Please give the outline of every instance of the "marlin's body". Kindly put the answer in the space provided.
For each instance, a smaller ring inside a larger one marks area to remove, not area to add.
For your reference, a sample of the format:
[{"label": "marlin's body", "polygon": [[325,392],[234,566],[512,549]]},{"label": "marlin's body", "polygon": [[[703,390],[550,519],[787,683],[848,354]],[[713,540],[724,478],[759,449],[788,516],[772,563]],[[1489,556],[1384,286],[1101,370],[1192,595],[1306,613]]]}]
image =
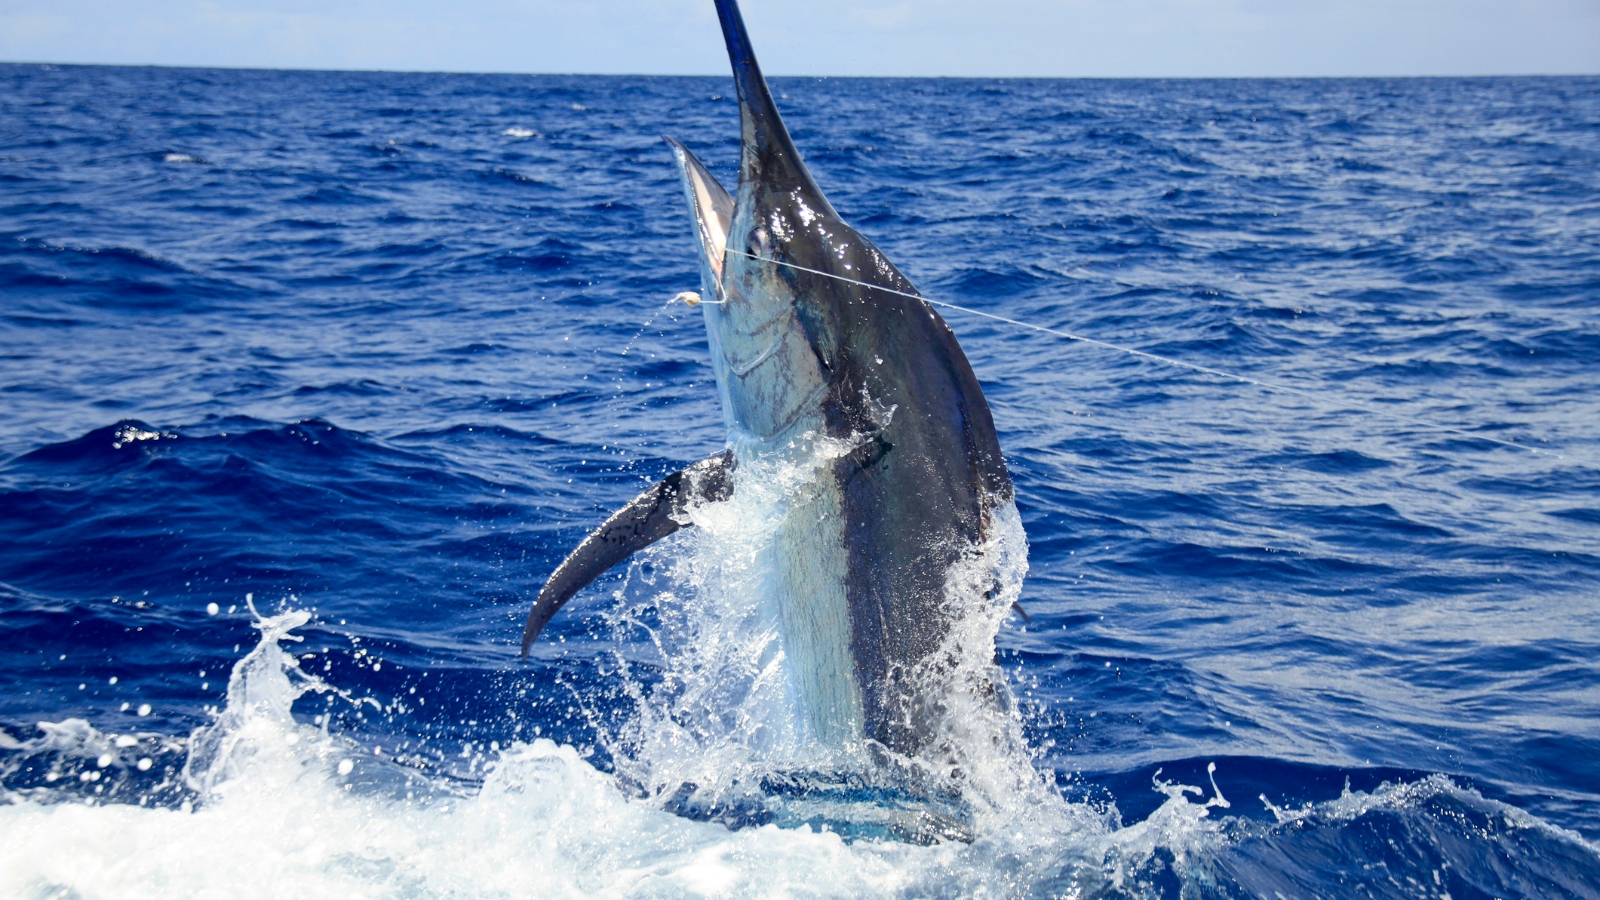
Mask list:
[{"label": "marlin's body", "polygon": [[681,143],[673,142],[699,238],[706,326],[729,436],[729,450],[662,481],[598,528],[549,579],[529,618],[524,650],[565,600],[616,561],[686,524],[689,504],[731,497],[738,461],[810,453],[820,438],[843,450],[821,461],[812,482],[791,501],[774,545],[782,639],[811,735],[831,745],[871,740],[897,753],[915,757],[936,738],[943,701],[926,693],[950,655],[952,573],[991,537],[997,511],[1012,502],[1012,490],[986,400],[951,330],[884,255],[838,216],[806,170],[779,116],[753,54],[734,0],[717,0],[741,108],[741,159],[737,195],[731,197]]}]

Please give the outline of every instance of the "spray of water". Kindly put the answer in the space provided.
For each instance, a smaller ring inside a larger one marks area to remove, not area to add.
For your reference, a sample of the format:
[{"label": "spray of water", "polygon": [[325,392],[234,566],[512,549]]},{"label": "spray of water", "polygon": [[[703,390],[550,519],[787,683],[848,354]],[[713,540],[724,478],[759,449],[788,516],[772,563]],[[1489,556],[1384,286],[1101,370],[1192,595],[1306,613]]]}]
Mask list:
[{"label": "spray of water", "polygon": [[[1157,781],[1167,801],[1145,821],[1121,828],[1112,812],[1057,801],[1034,805],[1040,782],[1027,774],[1014,727],[979,727],[965,757],[984,822],[972,843],[853,840],[802,823],[733,828],[664,811],[658,797],[640,797],[630,778],[757,779],[763,751],[776,750],[788,763],[817,765],[782,719],[784,695],[762,679],[773,640],[758,611],[727,610],[743,630],[724,649],[759,651],[729,687],[679,686],[674,709],[651,720],[665,731],[645,740],[632,777],[598,771],[575,750],[543,740],[513,745],[487,759],[487,776],[476,787],[404,768],[370,746],[300,720],[292,706],[304,693],[336,690],[300,668],[287,648],[310,616],[298,610],[258,619],[262,640],[232,671],[226,708],[189,738],[103,733],[80,720],[40,724],[36,737],[0,734],[0,896],[24,898],[307,897],[742,897],[746,896],[891,897],[1161,896],[1211,890],[1230,870],[1217,859],[1243,840],[1258,848],[1244,859],[1275,859],[1272,878],[1314,861],[1318,835],[1387,814],[1415,833],[1485,851],[1558,863],[1595,856],[1595,847],[1437,777],[1292,810],[1274,808],[1278,823],[1249,826],[1213,814],[1229,805],[1219,791]],[[688,758],[710,747],[741,767],[727,777]],[[688,613],[659,629],[665,653],[692,627]],[[1442,885],[1472,865],[1459,856],[1438,863]],[[1473,817],[1471,833],[1446,830],[1458,816]],[[717,718],[719,692],[741,711]],[[708,558],[688,552],[685,566],[705,566]],[[37,773],[29,786],[11,786],[27,772]]]},{"label": "spray of water", "polygon": [[634,713],[621,727],[600,727],[622,783],[655,806],[732,824],[775,823],[837,829],[855,836],[889,835],[924,840],[952,837],[968,840],[1023,818],[1070,818],[1076,813],[1034,766],[1003,675],[995,663],[995,638],[1026,575],[1026,539],[1015,507],[1008,503],[994,511],[994,526],[985,545],[970,548],[946,580],[944,617],[952,623],[944,644],[911,679],[939,722],[937,736],[917,758],[900,758],[876,746],[824,742],[811,735],[781,623],[775,542],[791,510],[806,505],[819,471],[853,449],[857,442],[811,437],[782,455],[744,451],[732,499],[691,510],[694,525],[669,546],[657,548],[632,570],[613,621],[619,635],[644,631],[655,651],[655,665],[644,673],[621,651],[615,661]]}]

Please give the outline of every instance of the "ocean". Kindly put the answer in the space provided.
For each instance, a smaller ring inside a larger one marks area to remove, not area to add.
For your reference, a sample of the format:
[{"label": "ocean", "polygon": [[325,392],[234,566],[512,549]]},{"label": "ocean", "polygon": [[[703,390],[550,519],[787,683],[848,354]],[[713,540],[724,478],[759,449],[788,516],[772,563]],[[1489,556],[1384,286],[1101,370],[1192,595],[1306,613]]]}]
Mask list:
[{"label": "ocean", "polygon": [[520,662],[520,625],[540,584],[580,538],[649,482],[721,449],[725,436],[699,313],[669,298],[700,286],[690,222],[664,133],[682,140],[731,186],[739,126],[729,78],[502,76],[0,65],[0,763],[0,894],[9,897],[1600,897],[1600,77],[1277,80],[772,79],[795,142],[833,204],[933,299],[1114,345],[1093,344],[944,308],[993,407],[1027,541],[1021,605],[994,639],[1026,748],[972,756],[988,805],[971,840],[901,841],[882,819],[916,802],[776,766],[724,721],[737,680],[708,656],[718,598],[696,575],[744,550],[689,528],[581,593]]}]

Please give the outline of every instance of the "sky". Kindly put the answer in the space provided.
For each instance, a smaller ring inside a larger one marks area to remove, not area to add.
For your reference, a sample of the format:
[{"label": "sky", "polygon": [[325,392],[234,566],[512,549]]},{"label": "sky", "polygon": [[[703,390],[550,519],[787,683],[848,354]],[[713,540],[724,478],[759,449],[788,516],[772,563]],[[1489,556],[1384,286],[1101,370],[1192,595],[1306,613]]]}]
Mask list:
[{"label": "sky", "polygon": [[[1600,74],[1600,0],[777,0],[744,0],[745,22],[768,75],[1158,77]],[[209,0],[0,0],[0,61],[287,68],[546,73],[727,74],[727,64],[711,0]]]}]

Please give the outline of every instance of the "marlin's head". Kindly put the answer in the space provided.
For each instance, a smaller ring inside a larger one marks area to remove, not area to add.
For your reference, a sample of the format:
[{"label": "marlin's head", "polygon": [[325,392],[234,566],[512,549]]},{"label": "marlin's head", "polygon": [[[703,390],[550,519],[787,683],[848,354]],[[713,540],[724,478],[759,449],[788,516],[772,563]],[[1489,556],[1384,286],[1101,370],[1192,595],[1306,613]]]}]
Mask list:
[{"label": "marlin's head", "polygon": [[927,375],[915,369],[929,348],[897,347],[902,341],[927,341],[920,328],[895,327],[906,313],[937,324],[937,343],[959,356],[953,336],[929,306],[917,299],[916,289],[871,242],[842,220],[807,169],[786,128],[759,67],[734,0],[716,0],[732,66],[741,118],[739,182],[731,196],[682,144],[672,141],[699,239],[706,306],[705,313],[716,372],[731,436],[752,438],[761,443],[784,441],[806,429],[836,437],[870,434],[882,425],[882,410],[902,402],[906,386]]}]

